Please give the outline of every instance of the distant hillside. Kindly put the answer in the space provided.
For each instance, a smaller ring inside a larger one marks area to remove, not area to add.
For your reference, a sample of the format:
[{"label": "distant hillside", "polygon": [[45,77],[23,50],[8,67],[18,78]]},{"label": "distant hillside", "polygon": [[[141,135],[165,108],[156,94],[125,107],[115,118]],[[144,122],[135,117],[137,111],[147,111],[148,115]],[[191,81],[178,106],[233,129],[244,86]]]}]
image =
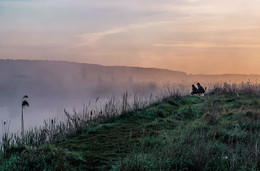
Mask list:
[{"label": "distant hillside", "polygon": [[[41,78],[61,76],[64,77],[65,75],[67,80],[69,76],[70,77],[74,77],[78,76],[80,79],[94,81],[101,80],[99,79],[110,81],[120,80],[123,81],[129,81],[130,78],[133,81],[167,81],[173,79],[180,80],[187,79],[187,74],[183,72],[177,71],[173,71],[164,69],[148,68],[137,67],[117,66],[105,66],[93,64],[56,61],[42,61],[20,60],[0,60],[0,66],[1,76],[4,75],[6,77],[11,75],[15,78],[37,79]],[[8,76],[5,72],[8,71]]]},{"label": "distant hillside", "polygon": [[126,89],[132,86],[147,84],[151,87],[156,86],[152,83],[173,82],[179,82],[188,78],[187,74],[183,72],[173,71],[161,69],[133,67],[113,66],[104,66],[92,64],[86,64],[69,62],[47,61],[14,60],[0,60],[0,93],[12,94],[22,89],[33,91],[39,91],[38,94],[44,96],[51,94],[64,94],[64,92],[70,94],[78,95],[89,92],[101,92],[106,93],[107,91],[112,92],[115,90],[118,91],[117,87],[123,87]]},{"label": "distant hillside", "polygon": [[104,66],[91,64],[55,61],[42,61],[20,60],[0,60],[0,94],[5,97],[15,96],[17,94],[22,94],[19,92],[29,92],[34,95],[48,98],[51,96],[72,97],[94,97],[106,95],[116,94],[130,88],[135,92],[140,92],[144,90],[154,91],[158,86],[158,84],[167,83],[181,83],[189,85],[196,82],[211,83],[223,81],[234,82],[249,81],[247,80],[255,81],[260,79],[260,75],[237,75],[233,74],[229,75],[189,75],[184,72],[163,69],[135,67],[117,66]]}]

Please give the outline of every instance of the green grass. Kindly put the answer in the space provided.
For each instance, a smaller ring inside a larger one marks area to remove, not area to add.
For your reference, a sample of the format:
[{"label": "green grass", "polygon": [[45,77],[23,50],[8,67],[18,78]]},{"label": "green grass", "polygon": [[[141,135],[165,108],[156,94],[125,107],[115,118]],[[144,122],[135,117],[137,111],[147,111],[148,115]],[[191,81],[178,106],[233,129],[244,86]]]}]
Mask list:
[{"label": "green grass", "polygon": [[43,146],[36,149],[32,149],[27,147],[17,147],[8,149],[0,158],[0,170],[112,170],[260,170],[260,164],[259,138],[260,134],[260,98],[244,95],[239,95],[209,94],[203,97],[195,96],[186,96],[179,99],[166,99],[161,102],[152,105],[144,109],[126,113],[109,119],[107,122],[94,127],[87,128],[83,134],[55,144]]}]

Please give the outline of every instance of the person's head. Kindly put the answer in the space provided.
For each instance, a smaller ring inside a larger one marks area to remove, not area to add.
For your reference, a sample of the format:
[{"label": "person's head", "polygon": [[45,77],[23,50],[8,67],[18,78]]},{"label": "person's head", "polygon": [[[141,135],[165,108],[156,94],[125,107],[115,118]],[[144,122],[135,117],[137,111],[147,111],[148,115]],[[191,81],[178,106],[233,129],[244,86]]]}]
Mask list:
[{"label": "person's head", "polygon": [[192,87],[195,87],[193,83]]},{"label": "person's head", "polygon": [[200,86],[200,83],[197,83],[198,86]]}]

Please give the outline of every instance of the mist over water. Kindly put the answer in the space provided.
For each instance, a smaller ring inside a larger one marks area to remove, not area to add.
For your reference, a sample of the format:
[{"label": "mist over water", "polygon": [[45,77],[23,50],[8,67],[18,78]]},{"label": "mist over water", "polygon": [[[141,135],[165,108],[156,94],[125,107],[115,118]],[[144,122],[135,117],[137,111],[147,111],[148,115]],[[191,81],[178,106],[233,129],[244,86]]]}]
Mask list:
[{"label": "mist over water", "polygon": [[84,106],[88,106],[90,110],[91,109],[100,109],[109,98],[113,96],[118,99],[121,98],[120,94],[124,92],[122,90],[116,94],[113,93],[104,95],[93,97],[92,98],[87,96],[83,97],[83,94],[80,98],[70,97],[68,96],[64,98],[54,94],[51,96],[42,98],[31,93],[19,93],[11,98],[6,97],[2,98],[1,96],[1,100],[7,100],[6,103],[2,103],[0,109],[1,117],[0,121],[10,121],[10,132],[16,132],[21,130],[21,104],[23,95],[28,95],[29,97],[28,101],[30,106],[24,108],[24,115],[25,129],[32,128],[36,126],[44,126],[44,120],[52,119],[56,118],[58,120],[64,120],[64,108],[71,113],[74,113],[71,111],[75,110],[79,112],[83,111]]},{"label": "mist over water", "polygon": [[[61,120],[64,114],[64,109],[65,107],[68,111],[72,111],[74,109],[81,110],[83,105],[81,104],[86,103],[87,103],[87,99],[75,99],[49,98],[45,98],[41,99],[40,97],[34,97],[33,95],[29,96],[29,101],[30,107],[25,107],[24,110],[24,115],[25,129],[27,129],[31,127],[43,125],[43,121],[50,118],[54,118],[58,117]],[[0,108],[1,117],[1,121],[11,121],[10,131],[13,132],[20,131],[21,125],[21,97],[23,96],[19,96],[18,98],[11,103],[4,105],[3,104]]]},{"label": "mist over water", "polygon": [[[99,110],[103,108],[106,103],[110,98],[114,98],[119,101],[122,100],[122,95],[124,92],[122,87],[122,92],[120,89],[116,94],[112,92],[110,94],[100,95],[91,98],[86,96],[85,98],[81,96],[80,98],[69,98],[69,96],[65,98],[60,97],[54,94],[48,98],[47,96],[43,98],[36,96],[31,93],[23,93],[28,95],[29,97],[28,101],[30,106],[24,108],[24,118],[25,130],[32,128],[42,126],[44,125],[44,120],[55,119],[58,121],[62,121],[67,119],[64,113],[64,109],[72,114],[76,111],[77,113],[81,113],[84,107],[88,107],[89,110]],[[1,117],[0,121],[10,122],[10,126],[9,131],[12,133],[20,133],[21,129],[21,104],[23,95],[22,93],[9,100],[9,102],[1,105],[0,109]],[[152,95],[155,96],[159,93],[159,88],[152,91],[148,90],[143,86],[143,90],[142,94],[139,90],[138,96],[141,97],[147,98]],[[129,87],[127,91],[129,95],[128,98],[128,102],[131,103],[136,93],[132,90]],[[4,133],[0,132],[0,136]]]}]

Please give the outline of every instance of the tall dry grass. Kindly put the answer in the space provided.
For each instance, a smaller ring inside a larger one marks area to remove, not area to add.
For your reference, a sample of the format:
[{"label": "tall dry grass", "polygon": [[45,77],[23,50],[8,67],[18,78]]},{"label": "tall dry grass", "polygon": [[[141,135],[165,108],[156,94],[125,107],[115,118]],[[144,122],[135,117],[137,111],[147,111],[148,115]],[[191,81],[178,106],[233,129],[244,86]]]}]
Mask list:
[{"label": "tall dry grass", "polygon": [[[9,133],[10,122],[3,122],[2,125],[3,135],[2,140],[0,145],[1,149],[4,153],[9,150],[21,146],[25,146],[33,148],[46,144],[53,144],[51,143],[62,141],[66,139],[82,133],[88,128],[98,125],[107,121],[112,117],[119,115],[126,112],[142,109],[152,104],[163,100],[170,97],[179,98],[186,93],[182,93],[179,89],[166,85],[156,93],[145,96],[134,93],[133,95],[128,92],[124,92],[121,99],[119,99],[113,96],[103,103],[98,107],[91,108],[90,102],[88,105],[84,105],[83,110],[79,112],[74,109],[71,113],[64,108],[64,114],[65,118],[61,120],[57,118],[48,119],[44,121],[44,125],[32,128],[26,130],[23,137],[18,133]],[[95,102],[98,103],[98,97]]]},{"label": "tall dry grass", "polygon": [[259,96],[260,94],[260,83],[257,82],[253,82],[249,80],[247,82],[235,83],[226,83],[228,82],[220,83],[216,83],[212,85],[211,86],[209,92],[210,93],[222,94],[226,94],[235,95],[244,94],[252,96]]}]

